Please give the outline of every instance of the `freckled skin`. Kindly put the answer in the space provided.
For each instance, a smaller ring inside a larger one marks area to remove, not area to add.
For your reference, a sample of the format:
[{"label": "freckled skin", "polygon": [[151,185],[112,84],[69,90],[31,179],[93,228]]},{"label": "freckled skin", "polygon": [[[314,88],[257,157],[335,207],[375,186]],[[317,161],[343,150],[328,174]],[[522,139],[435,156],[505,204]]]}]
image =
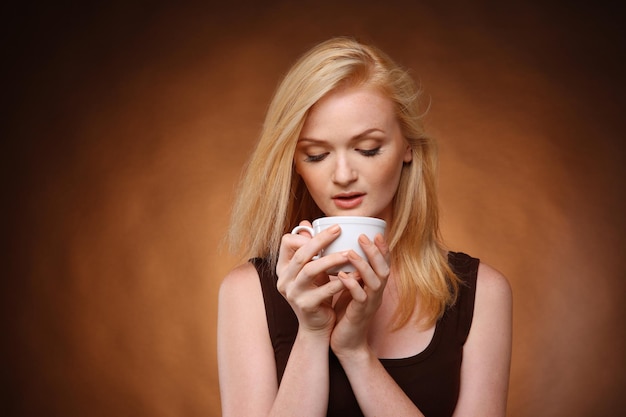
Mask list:
[{"label": "freckled skin", "polygon": [[374,88],[361,86],[335,90],[316,103],[311,109],[302,129],[294,158],[297,173],[301,176],[316,204],[327,216],[354,215],[377,217],[390,222],[392,213],[392,201],[398,187],[403,164],[412,160],[411,149],[403,136],[391,101]]}]

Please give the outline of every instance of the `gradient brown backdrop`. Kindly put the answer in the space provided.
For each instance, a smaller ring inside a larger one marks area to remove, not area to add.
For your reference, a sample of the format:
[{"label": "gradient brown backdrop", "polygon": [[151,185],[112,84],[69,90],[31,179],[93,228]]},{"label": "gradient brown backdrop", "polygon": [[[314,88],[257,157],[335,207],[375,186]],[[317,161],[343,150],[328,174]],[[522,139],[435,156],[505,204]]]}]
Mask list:
[{"label": "gradient brown backdrop", "polygon": [[602,6],[500,5],[389,1],[369,5],[358,2],[276,2],[260,7],[251,2],[217,6],[201,3],[174,6],[149,1],[68,7],[26,5],[5,10],[3,34],[5,76],[2,149],[3,319],[2,416],[218,416],[220,412],[215,343],[217,291],[221,278],[238,261],[221,248],[238,176],[256,138],[271,94],[289,65],[308,47],[333,35],[352,35],[378,45],[415,73],[431,102],[426,126],[441,143],[440,181],[444,236],[451,249],[465,251],[497,267],[509,277],[514,293],[514,346],[508,416],[625,416],[625,282],[624,115],[624,34],[618,10]]}]

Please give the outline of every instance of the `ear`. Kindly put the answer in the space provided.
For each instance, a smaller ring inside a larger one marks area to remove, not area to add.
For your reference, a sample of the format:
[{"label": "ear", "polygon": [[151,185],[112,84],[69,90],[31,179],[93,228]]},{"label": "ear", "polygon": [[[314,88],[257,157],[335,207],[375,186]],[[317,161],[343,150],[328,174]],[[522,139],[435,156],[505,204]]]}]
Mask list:
[{"label": "ear", "polygon": [[403,159],[404,163],[410,163],[413,159],[413,155],[411,146],[407,143],[406,144],[405,154]]}]

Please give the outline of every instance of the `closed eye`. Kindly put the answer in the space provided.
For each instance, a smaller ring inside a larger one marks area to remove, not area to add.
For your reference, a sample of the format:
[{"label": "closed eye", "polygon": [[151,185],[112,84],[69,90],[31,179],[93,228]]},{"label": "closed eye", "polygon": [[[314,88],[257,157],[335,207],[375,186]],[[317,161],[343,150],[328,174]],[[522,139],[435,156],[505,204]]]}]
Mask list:
[{"label": "closed eye", "polygon": [[326,158],[326,156],[330,153],[326,152],[324,153],[312,155],[307,154],[305,160],[305,162],[317,162],[321,161]]},{"label": "closed eye", "polygon": [[378,147],[371,149],[355,149],[364,156],[368,157],[372,157],[377,155],[380,154],[381,147],[379,145]]}]

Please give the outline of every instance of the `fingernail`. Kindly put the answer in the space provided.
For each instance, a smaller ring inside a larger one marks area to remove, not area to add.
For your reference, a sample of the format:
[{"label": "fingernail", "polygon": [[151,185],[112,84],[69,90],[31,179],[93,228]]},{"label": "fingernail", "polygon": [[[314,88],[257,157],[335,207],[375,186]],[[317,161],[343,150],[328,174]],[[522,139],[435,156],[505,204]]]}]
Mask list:
[{"label": "fingernail", "polygon": [[337,233],[341,230],[339,225],[334,225],[328,228],[328,229],[332,234],[336,234]]},{"label": "fingernail", "polygon": [[366,244],[370,244],[370,240],[369,239],[366,235],[362,234],[363,235],[360,235],[358,239],[360,243]]},{"label": "fingernail", "polygon": [[358,254],[355,254],[357,253],[353,251],[349,251],[348,253],[348,257],[354,260],[358,260],[359,258]]}]

